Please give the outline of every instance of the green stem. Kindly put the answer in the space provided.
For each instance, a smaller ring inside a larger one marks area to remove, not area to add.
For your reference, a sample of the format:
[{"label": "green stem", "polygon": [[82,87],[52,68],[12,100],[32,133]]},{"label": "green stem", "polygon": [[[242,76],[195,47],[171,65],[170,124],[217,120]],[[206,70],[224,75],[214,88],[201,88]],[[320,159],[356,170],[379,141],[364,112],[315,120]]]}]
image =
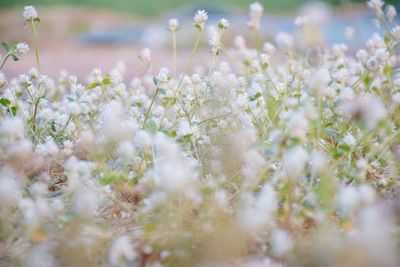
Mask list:
[{"label": "green stem", "polygon": [[55,138],[55,140],[56,142],[59,138],[64,132],[66,128],[70,122],[72,118],[72,115],[70,115],[67,121],[64,126],[57,134]]},{"label": "green stem", "polygon": [[146,113],[145,118],[143,123],[143,127],[141,128],[144,128],[146,124],[150,111],[153,105],[159,91],[159,86],[158,88],[157,86],[156,91],[154,95],[150,105]]},{"label": "green stem", "polygon": [[30,21],[31,23],[34,34],[35,46],[35,51],[37,66],[39,72],[40,74],[40,67],[39,54],[38,41],[37,32],[35,27],[34,22],[33,20]]},{"label": "green stem", "polygon": [[172,31],[172,37],[173,53],[173,73],[175,78],[176,76],[176,72],[177,56],[177,51],[176,36],[176,32],[174,31]]},{"label": "green stem", "polygon": [[5,64],[7,60],[11,55],[9,52],[3,61],[0,67],[0,71],[2,69]]},{"label": "green stem", "polygon": [[179,82],[174,94],[174,97],[176,97],[177,92],[178,94],[179,89],[182,84],[184,78],[187,73],[190,66],[192,62],[194,56],[197,50],[198,46],[200,42],[201,36],[202,31],[203,33],[203,29],[202,29],[198,31],[197,34],[196,40],[191,53],[189,60],[186,65],[185,68],[184,72]]}]

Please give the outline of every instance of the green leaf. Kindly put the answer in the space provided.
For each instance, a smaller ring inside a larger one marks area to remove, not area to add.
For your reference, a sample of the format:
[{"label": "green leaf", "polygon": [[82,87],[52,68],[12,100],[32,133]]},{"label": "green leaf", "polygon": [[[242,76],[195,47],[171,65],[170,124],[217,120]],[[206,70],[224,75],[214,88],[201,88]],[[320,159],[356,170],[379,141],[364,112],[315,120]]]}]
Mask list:
[{"label": "green leaf", "polygon": [[11,55],[14,61],[19,61],[18,55],[17,57],[15,54],[13,54]]},{"label": "green leaf", "polygon": [[157,86],[159,82],[156,76],[154,76],[153,79],[153,83]]},{"label": "green leaf", "polygon": [[5,52],[9,52],[10,50],[10,44],[9,46],[8,42],[4,41],[2,42],[1,43],[2,47],[7,51]]},{"label": "green leaf", "polygon": [[111,85],[111,81],[110,77],[106,77],[102,80],[102,84],[105,85]]},{"label": "green leaf", "polygon": [[146,124],[145,128],[150,132],[154,134],[158,131],[158,127],[156,123],[153,119],[151,119],[147,121]]},{"label": "green leaf", "polygon": [[10,106],[11,102],[7,99],[3,98],[1,99],[0,100],[0,104],[6,107]]},{"label": "green leaf", "polygon": [[102,85],[98,82],[95,82],[90,84],[85,88],[89,90],[90,90],[96,87],[100,86]]},{"label": "green leaf", "polygon": [[18,106],[12,106],[10,109],[10,113],[14,116],[16,116],[18,110]]},{"label": "green leaf", "polygon": [[342,151],[349,152],[351,151],[351,147],[349,145],[345,144],[341,144],[339,147]]},{"label": "green leaf", "polygon": [[33,20],[35,22],[41,22],[40,18],[38,17]]}]

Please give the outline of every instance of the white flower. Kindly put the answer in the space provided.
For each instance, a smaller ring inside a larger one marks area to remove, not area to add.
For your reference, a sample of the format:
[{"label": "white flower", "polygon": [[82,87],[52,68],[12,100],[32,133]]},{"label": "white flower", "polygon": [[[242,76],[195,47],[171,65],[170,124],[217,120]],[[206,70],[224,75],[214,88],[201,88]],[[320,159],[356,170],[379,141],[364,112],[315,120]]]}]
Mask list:
[{"label": "white flower", "polygon": [[18,178],[16,174],[15,174],[13,170],[7,168],[3,168],[0,172],[0,207],[8,208],[9,207],[16,206],[21,196],[21,193],[20,188],[17,183]]},{"label": "white flower", "polygon": [[250,22],[248,22],[248,26],[257,30],[260,28],[260,22],[263,11],[264,10],[262,5],[258,2],[253,2],[255,3],[250,4],[249,8],[250,14]]},{"label": "white flower", "polygon": [[278,229],[279,230],[275,230],[272,234],[272,253],[276,256],[282,256],[289,252],[292,247],[293,247],[293,241],[291,235],[286,231]]},{"label": "white flower", "polygon": [[146,62],[150,62],[151,60],[151,50],[149,48],[145,48],[143,49],[142,49],[139,55],[139,58]]},{"label": "white flower", "polygon": [[397,26],[393,28],[392,31],[393,36],[395,37],[397,41],[400,41],[400,26]]},{"label": "white flower", "polygon": [[179,21],[177,19],[173,18],[169,20],[169,29],[171,32],[175,32],[179,30]]},{"label": "white flower", "polygon": [[373,9],[381,9],[383,7],[384,3],[382,0],[371,0],[367,1],[368,8],[369,7]]},{"label": "white flower", "polygon": [[279,32],[276,36],[276,43],[279,48],[283,50],[289,50],[293,47],[294,43],[294,41],[293,36],[285,32]]},{"label": "white flower", "polygon": [[198,10],[195,15],[194,18],[195,25],[198,27],[202,30],[204,27],[205,22],[208,20],[208,13],[203,10]]},{"label": "white flower", "polygon": [[166,68],[161,68],[159,73],[158,73],[156,77],[158,82],[167,82],[169,79],[169,70]]},{"label": "white flower", "polygon": [[288,177],[289,178],[294,179],[298,177],[302,174],[304,173],[304,169],[305,165],[308,160],[308,155],[307,151],[303,148],[298,146],[290,149],[286,152],[283,158],[283,165],[284,171]]},{"label": "white flower", "polygon": [[125,265],[123,263],[127,261],[134,261],[137,256],[137,252],[136,252],[131,240],[130,237],[126,236],[122,236],[117,238],[116,238],[113,242],[110,249],[108,258],[112,266],[121,266]]},{"label": "white flower", "polygon": [[230,23],[227,19],[223,18],[218,22],[218,29],[221,30],[225,30],[229,27]]},{"label": "white flower", "polygon": [[295,19],[294,23],[296,26],[301,27],[308,26],[310,24],[310,20],[309,17],[305,16],[299,16]]},{"label": "white flower", "polygon": [[26,43],[20,42],[21,43],[17,43],[16,47],[17,53],[24,54],[28,52],[29,51],[29,47]]},{"label": "white flower", "polygon": [[356,144],[356,140],[352,134],[348,133],[346,133],[343,138],[343,142],[351,147],[355,146]]},{"label": "white flower", "polygon": [[389,21],[393,22],[397,14],[396,8],[392,5],[388,5],[387,9],[386,10],[386,14],[389,20]]},{"label": "white flower", "polygon": [[28,21],[30,21],[38,18],[38,14],[35,8],[36,7],[30,6],[25,6],[24,9],[23,13],[23,17]]}]

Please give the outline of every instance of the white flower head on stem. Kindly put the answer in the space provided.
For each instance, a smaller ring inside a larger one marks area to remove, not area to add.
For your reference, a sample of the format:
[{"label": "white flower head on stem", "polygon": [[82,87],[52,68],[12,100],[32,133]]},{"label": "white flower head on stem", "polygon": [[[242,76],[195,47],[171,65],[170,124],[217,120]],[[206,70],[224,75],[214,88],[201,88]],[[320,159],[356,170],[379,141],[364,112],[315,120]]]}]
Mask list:
[{"label": "white flower head on stem", "polygon": [[218,29],[221,31],[225,30],[229,27],[230,23],[227,19],[223,18],[218,22]]},{"label": "white flower head on stem", "polygon": [[174,32],[178,31],[180,27],[179,22],[177,19],[173,18],[169,20],[169,31]]},{"label": "white flower head on stem", "polygon": [[392,5],[388,5],[387,9],[386,10],[386,14],[389,20],[389,21],[393,22],[397,14],[396,8]]},{"label": "white flower head on stem", "polygon": [[250,11],[250,22],[248,22],[248,26],[255,29],[255,30],[259,30],[260,26],[260,22],[262,14],[264,9],[262,5],[258,2],[255,2],[249,5],[251,6],[249,7]]},{"label": "white flower head on stem", "polygon": [[26,43],[22,42],[21,42],[17,44],[16,47],[16,52],[22,54],[24,54],[28,52],[29,51],[29,47]]},{"label": "white flower head on stem", "polygon": [[39,19],[38,12],[37,12],[35,7],[33,6],[25,6],[24,9],[23,13],[23,17],[24,17],[26,21],[32,21],[37,20]]},{"label": "white flower head on stem", "polygon": [[195,15],[194,18],[195,26],[200,29],[198,30],[202,30],[204,29],[204,25],[205,23],[208,19],[208,15],[206,11],[202,10],[198,10]]},{"label": "white flower head on stem", "polygon": [[146,48],[142,49],[139,55],[139,58],[144,61],[146,62],[150,62],[151,60],[151,50],[149,48]]}]

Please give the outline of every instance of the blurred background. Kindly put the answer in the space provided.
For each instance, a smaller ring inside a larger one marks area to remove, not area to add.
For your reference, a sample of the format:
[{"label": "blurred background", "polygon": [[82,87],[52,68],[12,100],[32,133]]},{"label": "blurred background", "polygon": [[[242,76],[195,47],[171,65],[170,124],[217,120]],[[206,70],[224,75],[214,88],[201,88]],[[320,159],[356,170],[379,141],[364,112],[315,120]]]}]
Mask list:
[{"label": "blurred background", "polygon": [[[231,26],[224,40],[225,44],[231,42],[236,34],[240,34],[253,39],[246,26],[248,19],[248,5],[254,1],[242,0],[0,0],[0,41],[7,41],[11,43],[22,42],[28,43],[33,51],[32,34],[29,27],[24,26],[22,15],[23,5],[35,5],[42,20],[38,27],[40,53],[43,72],[56,77],[63,69],[84,79],[93,67],[101,67],[106,73],[120,61],[125,63],[128,75],[134,75],[140,67],[138,55],[143,47],[152,47],[153,71],[157,71],[161,67],[172,67],[171,36],[167,29],[169,18],[178,18],[182,29],[177,33],[178,43],[178,65],[184,65],[190,52],[196,32],[193,26],[193,16],[197,9],[205,9],[209,14],[209,25],[215,23],[221,18],[226,18],[231,22]],[[291,33],[295,31],[294,19],[299,15],[314,16],[320,22],[325,45],[343,41],[354,47],[361,45],[373,32],[383,30],[373,26],[374,14],[366,8],[365,1],[351,0],[328,0],[319,2],[303,0],[259,0],[264,6],[264,17],[262,21],[262,41],[273,41],[275,33],[282,31]],[[34,64],[34,52],[23,56],[19,62],[6,64],[4,71],[7,76],[17,75],[26,71]],[[203,44],[194,62],[200,63],[206,59],[205,54],[209,53],[207,46],[207,35],[205,32]],[[387,1],[399,7],[400,1]],[[348,37],[352,32],[352,38]]]}]

